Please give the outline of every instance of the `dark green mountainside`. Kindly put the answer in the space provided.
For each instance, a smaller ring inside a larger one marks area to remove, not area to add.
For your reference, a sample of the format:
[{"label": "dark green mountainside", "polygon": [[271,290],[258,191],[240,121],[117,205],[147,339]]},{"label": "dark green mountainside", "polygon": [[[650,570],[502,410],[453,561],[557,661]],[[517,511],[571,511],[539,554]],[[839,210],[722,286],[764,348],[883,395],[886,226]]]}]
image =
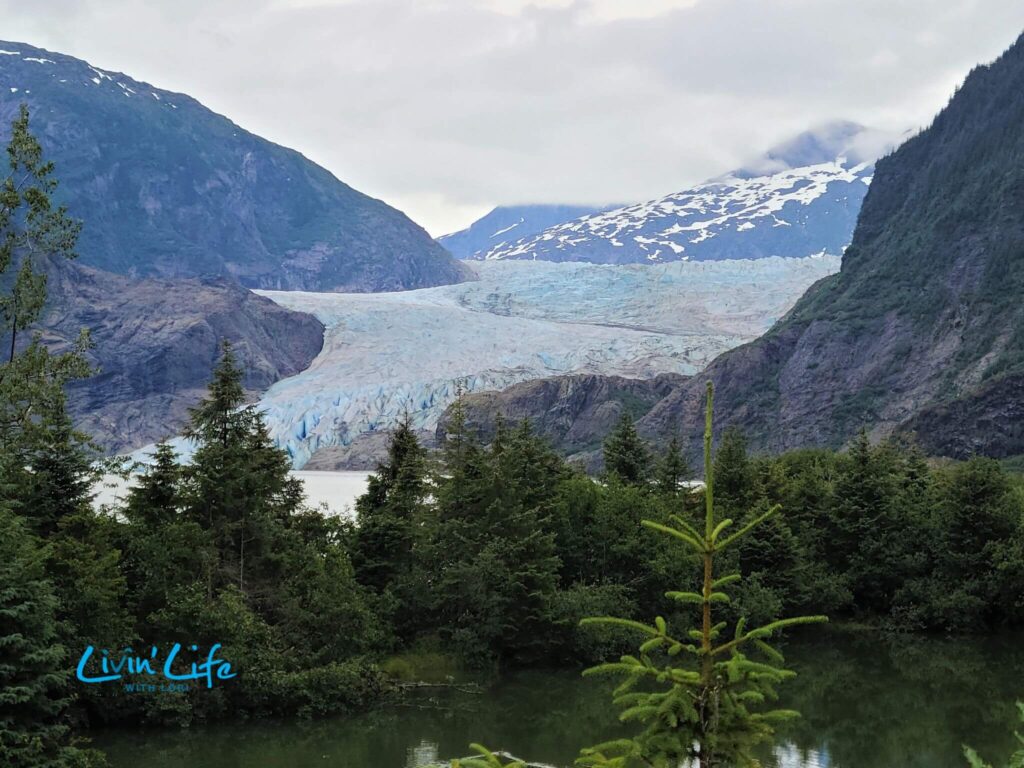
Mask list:
[{"label": "dark green mountainside", "polygon": [[297,152],[256,137],[187,96],[158,89],[121,74],[100,70],[81,60],[18,43],[0,42],[0,140],[6,141],[11,121],[23,101],[31,108],[34,129],[62,180],[59,198],[75,216],[86,222],[78,247],[82,264],[130,276],[187,277],[229,274],[248,287],[329,291],[373,291],[406,289],[458,282],[466,271],[420,227],[398,211],[351,188]]},{"label": "dark green mountainside", "polygon": [[927,452],[958,457],[979,453],[1000,457],[1024,451],[1024,36],[993,64],[975,68],[931,126],[880,161],[840,272],[812,287],[785,318],[758,340],[720,356],[705,372],[680,386],[640,422],[647,435],[663,435],[680,428],[697,443],[702,422],[702,399],[706,379],[713,379],[723,419],[744,428],[756,447],[774,451],[807,445],[840,445],[865,426],[877,436],[912,432]]}]

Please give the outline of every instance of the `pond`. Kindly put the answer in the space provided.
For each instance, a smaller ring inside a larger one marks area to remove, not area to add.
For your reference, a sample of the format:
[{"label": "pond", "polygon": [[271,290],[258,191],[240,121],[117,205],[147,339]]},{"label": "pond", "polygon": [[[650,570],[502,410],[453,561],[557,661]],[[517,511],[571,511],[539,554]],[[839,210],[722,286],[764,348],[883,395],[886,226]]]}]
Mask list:
[{"label": "pond", "polygon": [[[787,642],[787,663],[799,676],[785,685],[781,705],[801,710],[803,718],[779,731],[776,747],[766,755],[766,765],[787,768],[965,768],[961,745],[968,742],[998,766],[1014,749],[1013,731],[1018,725],[1015,702],[1024,698],[1024,634],[964,639],[923,638],[833,631]],[[581,679],[575,671],[527,671],[510,675],[483,693],[427,689],[403,704],[356,717],[307,723],[256,723],[211,726],[183,731],[120,731],[98,734],[94,744],[106,751],[114,768],[327,768],[416,768],[436,761],[466,755],[470,741],[478,741],[527,759],[557,766],[570,766],[580,747],[628,733],[615,720],[607,682]]]}]

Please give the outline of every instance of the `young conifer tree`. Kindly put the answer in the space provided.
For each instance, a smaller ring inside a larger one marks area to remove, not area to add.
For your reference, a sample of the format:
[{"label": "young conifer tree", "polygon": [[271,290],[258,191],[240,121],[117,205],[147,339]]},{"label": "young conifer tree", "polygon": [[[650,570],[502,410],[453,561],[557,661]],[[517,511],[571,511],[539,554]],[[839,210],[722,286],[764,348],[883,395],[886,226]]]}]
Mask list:
[{"label": "young conifer tree", "polygon": [[678,496],[681,490],[681,482],[690,476],[690,470],[686,458],[683,454],[678,436],[673,435],[665,451],[658,464],[656,475],[656,483],[658,491],[663,495],[670,497]]},{"label": "young conifer tree", "polygon": [[[1011,756],[1005,766],[1005,768],[1024,768],[1024,736],[1019,732],[1015,732],[1014,736],[1019,746]],[[970,768],[992,768],[991,764],[984,761],[972,747],[964,746],[964,753]],[[1021,720],[1024,721],[1024,703],[1018,701],[1017,706]]]},{"label": "young conifer tree", "polygon": [[387,458],[378,464],[376,472],[369,477],[367,490],[355,503],[358,525],[355,533],[353,559],[359,581],[379,591],[395,586],[395,582],[408,582],[413,568],[414,552],[418,532],[423,526],[427,500],[430,490],[427,477],[426,453],[416,435],[410,416],[407,412],[390,437]]},{"label": "young conifer tree", "polygon": [[635,738],[611,741],[583,750],[577,764],[584,767],[605,766],[612,768],[698,766],[702,768],[733,768],[756,765],[755,748],[771,736],[774,723],[796,716],[796,712],[765,707],[775,696],[775,686],[795,674],[781,667],[782,656],[766,642],[785,627],[826,621],[821,615],[776,620],[750,630],[741,618],[725,640],[726,622],[715,622],[715,606],[730,602],[725,588],[740,581],[739,573],[715,574],[716,557],[780,510],[777,505],[730,532],[734,520],[717,518],[715,510],[712,450],[713,387],[707,383],[706,426],[704,438],[705,518],[700,529],[678,515],[671,516],[672,526],[645,520],[645,527],[677,540],[700,560],[702,576],[699,591],[673,591],[665,594],[674,601],[695,606],[700,612],[699,626],[682,633],[672,632],[660,615],[652,625],[618,618],[588,618],[582,623],[622,626],[646,636],[636,655],[623,656],[618,662],[600,665],[585,672],[590,675],[622,675],[626,679],[615,692],[615,703],[622,708],[620,719],[643,727]]}]

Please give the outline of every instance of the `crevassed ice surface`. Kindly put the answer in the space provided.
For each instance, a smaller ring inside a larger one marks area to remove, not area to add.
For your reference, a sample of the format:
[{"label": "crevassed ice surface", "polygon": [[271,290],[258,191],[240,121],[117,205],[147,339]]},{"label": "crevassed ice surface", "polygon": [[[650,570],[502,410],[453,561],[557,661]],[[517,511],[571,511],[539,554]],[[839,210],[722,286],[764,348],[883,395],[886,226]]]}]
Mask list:
[{"label": "crevassed ice surface", "polygon": [[326,326],[324,348],[306,371],[274,384],[259,401],[274,439],[291,454],[294,466],[300,469],[319,447],[346,445],[363,432],[391,429],[407,411],[418,428],[433,428],[444,409],[453,401],[458,381],[468,391],[503,388],[528,379],[581,372],[644,378],[667,372],[693,374],[722,352],[761,335],[815,281],[839,269],[838,256],[808,258],[676,263],[655,266],[503,261],[473,264],[480,279],[463,284],[395,293],[353,294],[259,291],[284,307],[313,314]]}]

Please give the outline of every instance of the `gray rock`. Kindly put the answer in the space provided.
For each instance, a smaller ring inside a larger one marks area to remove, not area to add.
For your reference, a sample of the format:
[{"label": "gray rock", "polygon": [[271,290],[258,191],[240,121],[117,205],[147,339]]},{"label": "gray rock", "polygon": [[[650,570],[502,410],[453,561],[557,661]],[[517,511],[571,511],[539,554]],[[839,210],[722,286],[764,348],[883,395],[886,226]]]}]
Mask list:
[{"label": "gray rock", "polygon": [[[627,411],[635,418],[639,418],[688,377],[677,374],[663,374],[649,380],[589,374],[580,374],[538,379],[521,383],[500,391],[471,393],[463,397],[467,426],[486,443],[493,439],[495,422],[499,416],[513,425],[527,418],[536,432],[551,442],[555,449],[593,471],[600,468],[600,448],[604,438],[621,418],[623,411]],[[449,408],[439,422],[437,429],[437,442],[443,442],[453,411]]]},{"label": "gray rock", "polygon": [[221,338],[231,340],[245,372],[244,384],[253,398],[277,380],[304,370],[321,350],[324,326],[312,316],[287,310],[227,279],[134,280],[69,262],[49,267],[49,301],[40,328],[43,340],[57,352],[77,339],[80,328],[89,328],[94,345],[89,360],[100,369],[96,375],[68,386],[69,406],[78,426],[109,452],[120,452],[177,434],[188,421],[188,411],[203,395],[218,357]]},{"label": "gray rock", "polygon": [[[303,467],[303,471],[373,471],[387,456],[391,435],[390,431],[373,431],[359,434],[349,445],[325,447],[317,450]],[[421,444],[429,450],[437,446],[433,430],[419,430],[415,433]]]}]

